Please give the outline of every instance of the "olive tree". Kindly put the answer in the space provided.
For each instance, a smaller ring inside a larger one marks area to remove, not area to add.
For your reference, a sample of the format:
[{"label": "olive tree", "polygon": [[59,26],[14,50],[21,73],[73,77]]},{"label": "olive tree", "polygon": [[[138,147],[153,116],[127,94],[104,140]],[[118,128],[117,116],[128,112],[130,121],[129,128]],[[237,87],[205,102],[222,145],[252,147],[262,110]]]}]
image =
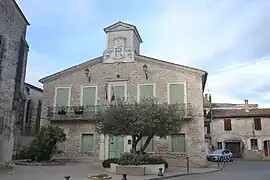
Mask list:
[{"label": "olive tree", "polygon": [[[166,136],[171,134],[178,133],[181,129],[184,122],[184,114],[185,109],[178,108],[181,107],[177,104],[168,104],[166,103],[158,104],[155,99],[144,99],[139,102],[130,102],[132,103],[125,102],[115,105],[111,105],[106,108],[99,111],[98,115],[99,125],[97,128],[98,132],[105,135],[119,136],[120,135],[128,135],[132,136],[132,153],[143,153],[153,137],[156,136],[163,138],[166,138]],[[138,151],[136,148],[138,143],[143,137],[147,137],[146,141]]]}]

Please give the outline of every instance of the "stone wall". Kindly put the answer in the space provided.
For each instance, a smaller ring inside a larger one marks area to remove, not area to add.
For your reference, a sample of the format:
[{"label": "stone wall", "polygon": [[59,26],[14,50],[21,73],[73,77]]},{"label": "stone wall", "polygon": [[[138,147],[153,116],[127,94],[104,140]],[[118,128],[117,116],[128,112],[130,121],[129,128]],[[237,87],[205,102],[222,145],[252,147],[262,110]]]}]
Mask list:
[{"label": "stone wall", "polygon": [[[17,106],[14,106],[15,85],[18,80],[19,83],[17,91],[21,91],[23,89],[23,85],[25,77],[25,70],[27,61],[28,45],[25,46],[25,53],[21,60],[23,61],[20,65],[22,70],[17,78],[16,77],[19,54],[20,45],[22,38],[25,42],[26,29],[28,22],[24,18],[19,8],[14,0],[0,0],[0,26],[1,46],[0,69],[0,111],[0,124],[2,128],[1,138],[0,153],[0,163],[6,162],[11,160],[13,145],[13,136],[14,130],[13,125],[17,119],[20,111],[17,102]],[[8,116],[5,114],[9,114]]]}]

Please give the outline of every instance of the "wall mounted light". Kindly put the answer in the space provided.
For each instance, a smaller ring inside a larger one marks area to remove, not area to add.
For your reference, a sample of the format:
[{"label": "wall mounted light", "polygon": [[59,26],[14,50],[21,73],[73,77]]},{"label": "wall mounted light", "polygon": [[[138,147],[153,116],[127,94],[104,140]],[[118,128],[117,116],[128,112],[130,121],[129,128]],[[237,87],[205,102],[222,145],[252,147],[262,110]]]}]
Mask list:
[{"label": "wall mounted light", "polygon": [[143,67],[143,71],[145,74],[146,79],[148,79],[148,68],[146,64],[144,64]]},{"label": "wall mounted light", "polygon": [[88,79],[88,82],[91,82],[91,78],[90,71],[87,67],[87,69],[85,69],[85,75]]}]

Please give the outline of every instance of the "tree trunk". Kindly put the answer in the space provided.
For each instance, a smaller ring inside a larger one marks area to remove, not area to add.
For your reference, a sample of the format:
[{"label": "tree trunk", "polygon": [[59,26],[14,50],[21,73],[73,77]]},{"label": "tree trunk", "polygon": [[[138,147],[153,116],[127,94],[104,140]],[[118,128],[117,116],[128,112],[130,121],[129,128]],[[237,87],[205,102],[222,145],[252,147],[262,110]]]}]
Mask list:
[{"label": "tree trunk", "polygon": [[141,146],[140,153],[143,153],[146,148],[150,142],[154,135],[154,134],[150,136],[149,135],[146,141],[142,147]]},{"label": "tree trunk", "polygon": [[133,135],[132,138],[132,149],[131,153],[134,154],[136,154],[137,150],[136,148],[138,143],[142,138],[142,136],[140,135],[136,136],[138,135]]}]

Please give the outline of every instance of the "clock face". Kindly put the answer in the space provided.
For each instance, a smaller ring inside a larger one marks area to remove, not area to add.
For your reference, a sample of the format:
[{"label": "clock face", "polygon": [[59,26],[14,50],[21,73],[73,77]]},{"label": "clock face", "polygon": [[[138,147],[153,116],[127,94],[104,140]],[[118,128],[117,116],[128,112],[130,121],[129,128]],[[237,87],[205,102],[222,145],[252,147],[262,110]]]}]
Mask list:
[{"label": "clock face", "polygon": [[124,49],[122,44],[119,44],[115,46],[114,51],[114,58],[119,60],[120,59],[124,58]]}]

